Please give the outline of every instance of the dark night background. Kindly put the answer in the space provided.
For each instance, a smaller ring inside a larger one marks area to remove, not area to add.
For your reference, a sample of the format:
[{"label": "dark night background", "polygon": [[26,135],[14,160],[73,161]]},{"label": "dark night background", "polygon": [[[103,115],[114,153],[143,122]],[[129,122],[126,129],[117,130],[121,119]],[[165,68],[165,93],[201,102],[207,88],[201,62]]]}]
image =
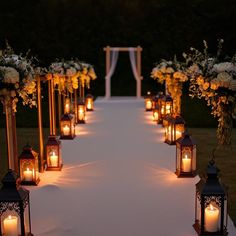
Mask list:
[{"label": "dark night background", "polygon": [[[0,47],[4,47],[6,38],[17,53],[24,52],[31,48],[31,53],[39,58],[43,64],[48,65],[57,58],[67,58],[76,57],[94,65],[98,78],[92,85],[92,92],[96,95],[104,95],[105,55],[103,48],[108,45],[113,46],[143,46],[142,63],[142,72],[144,79],[142,84],[143,94],[148,90],[156,91],[158,87],[157,83],[150,78],[150,73],[155,63],[162,58],[171,59],[176,54],[180,61],[182,52],[187,51],[191,46],[201,49],[203,48],[203,39],[207,40],[210,51],[216,52],[217,39],[221,38],[225,39],[224,52],[231,56],[236,52],[236,0],[230,0],[123,0],[6,0],[0,0]],[[112,80],[112,95],[135,95],[135,82],[131,70],[128,53],[120,53],[117,69]]]}]

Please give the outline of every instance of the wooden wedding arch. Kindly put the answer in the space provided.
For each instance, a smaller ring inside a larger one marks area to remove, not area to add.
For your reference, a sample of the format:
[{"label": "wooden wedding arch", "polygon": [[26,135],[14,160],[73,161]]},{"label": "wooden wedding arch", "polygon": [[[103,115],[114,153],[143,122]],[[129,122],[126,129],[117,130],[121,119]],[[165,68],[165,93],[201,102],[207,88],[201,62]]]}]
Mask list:
[{"label": "wooden wedding arch", "polygon": [[[127,52],[134,51],[137,53],[136,58],[136,64],[138,76],[138,79],[136,79],[136,97],[139,98],[141,97],[141,81],[143,78],[141,74],[141,57],[142,47],[139,46],[135,47],[112,47],[108,46],[104,48],[104,50],[106,54],[106,74],[107,76],[109,72],[111,67],[111,52],[116,51],[123,52]],[[112,78],[106,78],[105,89],[105,96],[108,100],[111,96],[111,84],[110,79]]]}]

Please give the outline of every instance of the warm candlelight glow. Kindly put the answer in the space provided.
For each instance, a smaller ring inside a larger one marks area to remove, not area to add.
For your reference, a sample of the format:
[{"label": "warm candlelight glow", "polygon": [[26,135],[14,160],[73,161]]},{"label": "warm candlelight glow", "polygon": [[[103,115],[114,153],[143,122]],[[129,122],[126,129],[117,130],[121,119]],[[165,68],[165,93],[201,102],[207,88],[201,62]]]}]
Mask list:
[{"label": "warm candlelight glow", "polygon": [[84,112],[83,108],[79,108],[79,120],[84,120]]},{"label": "warm candlelight glow", "polygon": [[70,112],[69,108],[69,104],[65,104],[65,113],[69,113]]},{"label": "warm candlelight glow", "polygon": [[152,110],[152,104],[151,100],[147,100],[146,103],[146,109],[150,110],[151,108]]},{"label": "warm candlelight glow", "polygon": [[7,236],[17,236],[18,234],[17,225],[17,221],[18,221],[17,217],[9,215],[8,217],[3,220],[4,235]]},{"label": "warm candlelight glow", "polygon": [[181,137],[182,137],[182,132],[181,132],[178,130],[176,130],[176,140]]},{"label": "warm candlelight glow", "polygon": [[170,111],[171,107],[168,103],[166,106],[166,114],[170,114]]},{"label": "warm candlelight glow", "polygon": [[209,206],[205,208],[205,230],[208,232],[217,232],[218,230],[219,214],[219,210],[218,208],[213,206],[211,203]]},{"label": "warm candlelight glow", "polygon": [[63,128],[63,134],[66,136],[70,135],[70,129],[68,125],[65,125]]},{"label": "warm candlelight glow", "polygon": [[58,165],[58,155],[55,154],[55,152],[52,152],[52,155],[50,155],[50,161],[51,167],[57,167]]},{"label": "warm candlelight glow", "polygon": [[184,156],[184,158],[182,158],[182,168],[183,172],[190,172],[191,170],[191,160],[186,153]]},{"label": "warm candlelight glow", "polygon": [[33,171],[28,168],[23,172],[24,178],[24,180],[27,181],[32,181],[33,179],[33,173],[34,169]]},{"label": "warm candlelight glow", "polygon": [[92,109],[92,105],[91,101],[88,101],[87,105],[87,109],[90,109],[88,110]]},{"label": "warm candlelight glow", "polygon": [[158,119],[158,112],[156,110],[153,114],[153,121],[157,121]]}]

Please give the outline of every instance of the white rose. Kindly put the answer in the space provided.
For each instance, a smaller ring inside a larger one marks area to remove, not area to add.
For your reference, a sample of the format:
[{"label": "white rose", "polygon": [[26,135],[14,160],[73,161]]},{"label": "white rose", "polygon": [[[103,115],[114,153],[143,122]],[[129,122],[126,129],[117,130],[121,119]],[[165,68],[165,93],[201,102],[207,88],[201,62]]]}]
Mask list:
[{"label": "white rose", "polygon": [[2,70],[4,74],[4,77],[2,81],[4,83],[9,83],[14,84],[18,82],[19,82],[19,74],[16,69],[15,69],[12,67],[0,67],[0,70]]},{"label": "white rose", "polygon": [[76,73],[76,69],[72,67],[70,67],[70,68],[66,70],[66,75],[70,77],[74,76]]},{"label": "white rose", "polygon": [[234,67],[233,63],[227,62],[223,62],[225,63],[219,63],[214,65],[213,67],[213,71],[214,71],[218,73],[220,73],[226,71],[228,72],[236,70],[235,69],[235,65]]}]

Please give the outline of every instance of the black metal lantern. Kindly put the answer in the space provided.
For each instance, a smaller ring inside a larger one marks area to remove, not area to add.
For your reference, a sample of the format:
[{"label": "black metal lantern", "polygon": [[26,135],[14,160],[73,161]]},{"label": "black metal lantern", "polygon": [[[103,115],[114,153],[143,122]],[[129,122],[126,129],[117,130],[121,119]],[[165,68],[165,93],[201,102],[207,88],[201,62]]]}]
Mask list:
[{"label": "black metal lantern", "polygon": [[84,101],[80,100],[79,99],[77,106],[78,106],[77,113],[77,123],[84,124],[85,124],[86,116],[86,107]]},{"label": "black metal lantern", "polygon": [[150,92],[147,92],[147,95],[144,97],[145,101],[145,110],[147,111],[151,111],[152,109],[152,96]]},{"label": "black metal lantern", "polygon": [[38,153],[34,151],[33,151],[31,146],[27,144],[23,149],[23,150],[19,157],[19,165],[20,175],[21,185],[37,185],[39,182],[40,181],[39,176],[38,157]]},{"label": "black metal lantern", "polygon": [[87,111],[93,111],[94,109],[94,100],[93,102],[94,97],[90,94],[87,94],[85,98],[86,110]]},{"label": "black metal lantern", "polygon": [[51,171],[60,171],[62,168],[62,164],[61,147],[61,141],[56,138],[56,136],[49,136],[49,138],[46,145],[46,170]]},{"label": "black metal lantern", "polygon": [[153,96],[152,99],[152,110],[155,109],[156,106],[158,106],[158,94],[157,96]]},{"label": "black metal lantern", "polygon": [[71,103],[70,98],[66,97],[68,98],[65,98],[64,109],[64,114],[67,114],[71,112]]},{"label": "black metal lantern", "polygon": [[167,115],[171,115],[173,112],[173,100],[170,95],[166,95],[162,97],[160,102],[161,102],[160,108],[161,112],[161,115],[162,119]]},{"label": "black metal lantern", "polygon": [[182,137],[176,140],[176,175],[179,177],[194,177],[196,174],[196,143],[188,133],[183,133]]},{"label": "black metal lantern", "polygon": [[74,139],[75,135],[75,119],[73,115],[69,114],[65,114],[61,117],[60,124],[60,138],[63,139]]},{"label": "black metal lantern", "polygon": [[182,134],[185,130],[185,123],[184,119],[180,116],[168,116],[166,119],[168,123],[166,127],[165,125],[165,141],[166,143],[171,145],[175,144],[176,140],[181,137],[182,137]]},{"label": "black metal lantern", "polygon": [[34,236],[31,232],[30,209],[29,191],[25,189],[19,185],[20,179],[14,171],[10,170],[5,176],[2,181],[2,186],[0,192],[0,218],[1,222],[0,227],[0,231],[2,236]]},{"label": "black metal lantern", "polygon": [[201,179],[196,185],[195,213],[195,222],[193,226],[196,231],[199,235],[209,235],[220,236],[227,235],[227,219],[228,215],[227,210],[228,210],[227,195],[227,191],[224,185],[219,181],[218,174],[218,170],[215,164],[214,160],[211,160],[208,165],[207,170],[207,179],[205,180]]}]

